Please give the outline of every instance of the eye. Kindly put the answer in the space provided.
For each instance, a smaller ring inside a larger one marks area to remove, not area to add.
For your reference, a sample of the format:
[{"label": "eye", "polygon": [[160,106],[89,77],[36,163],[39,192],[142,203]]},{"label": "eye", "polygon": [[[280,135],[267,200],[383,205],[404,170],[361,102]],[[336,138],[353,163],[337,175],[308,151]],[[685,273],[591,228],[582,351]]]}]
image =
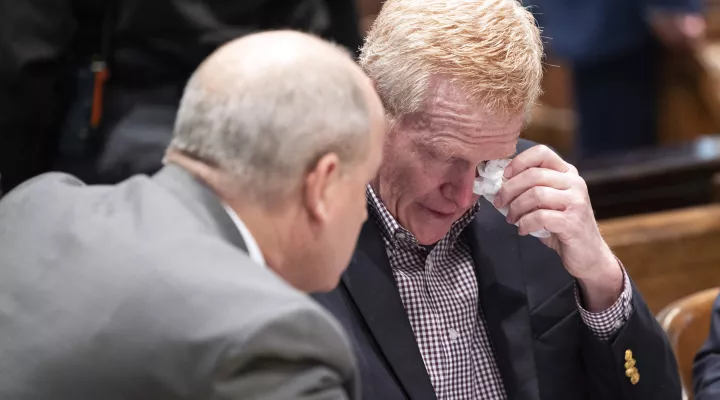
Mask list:
[{"label": "eye", "polygon": [[443,161],[443,154],[436,149],[432,147],[423,147],[423,152],[427,158],[428,158],[434,161]]},{"label": "eye", "polygon": [[441,162],[445,162],[448,163],[450,162],[455,158],[439,153],[434,156],[434,158],[437,160]]},{"label": "eye", "polygon": [[429,151],[432,158],[437,161],[446,163],[451,162],[456,159],[455,158],[455,157],[437,149],[430,149]]}]

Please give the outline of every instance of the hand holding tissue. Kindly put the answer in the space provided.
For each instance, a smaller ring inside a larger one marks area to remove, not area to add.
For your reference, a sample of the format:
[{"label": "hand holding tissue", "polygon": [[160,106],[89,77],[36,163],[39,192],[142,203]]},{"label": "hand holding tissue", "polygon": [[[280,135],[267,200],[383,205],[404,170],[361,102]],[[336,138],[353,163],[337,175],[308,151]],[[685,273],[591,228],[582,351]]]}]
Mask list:
[{"label": "hand holding tissue", "polygon": [[[475,180],[473,188],[474,193],[483,197],[494,206],[495,195],[500,191],[505,180],[503,176],[506,168],[512,160],[508,159],[501,159],[499,160],[491,160],[480,164],[477,168],[479,177]],[[531,235],[540,238],[547,238],[552,235],[546,230],[539,230],[541,231],[532,232]],[[508,206],[500,208],[495,207],[503,216],[507,216],[508,212]]]},{"label": "hand holding tissue", "polygon": [[[546,146],[538,145],[530,148],[515,156],[510,163],[506,160],[490,161],[482,165],[476,189],[496,206],[503,213],[507,212],[507,221],[517,225],[519,234],[534,234],[540,237],[543,243],[557,252],[568,272],[578,280],[588,309],[603,310],[613,304],[623,290],[624,278],[621,266],[600,233],[590,201],[586,183],[575,167],[565,161],[556,153]],[[548,237],[542,237],[544,229],[553,234]]]}]

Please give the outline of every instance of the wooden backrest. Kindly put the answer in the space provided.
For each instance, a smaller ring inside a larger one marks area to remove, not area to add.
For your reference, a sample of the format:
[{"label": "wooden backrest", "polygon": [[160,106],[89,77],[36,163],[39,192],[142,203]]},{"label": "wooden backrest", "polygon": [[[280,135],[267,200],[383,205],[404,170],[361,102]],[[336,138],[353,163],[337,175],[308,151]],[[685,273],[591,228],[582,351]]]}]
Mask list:
[{"label": "wooden backrest", "polygon": [[720,1],[716,0],[705,0],[704,2],[705,8],[704,13],[706,17],[707,23],[707,36],[709,41],[720,39]]},{"label": "wooden backrest", "polygon": [[567,64],[549,54],[548,56],[542,82],[543,92],[536,106],[533,110],[530,122],[520,135],[525,138],[533,141],[551,146],[562,155],[567,156],[571,154],[574,145],[577,121],[573,104],[571,82],[571,70]]},{"label": "wooden backrest", "polygon": [[672,303],[662,310],[657,319],[667,334],[678,362],[685,398],[692,399],[692,370],[693,360],[697,352],[707,338],[709,330],[713,303],[720,292],[720,288],[712,288],[692,294]]},{"label": "wooden backrest", "polygon": [[624,265],[645,299],[652,312],[656,314],[673,301],[703,290],[716,286],[720,280],[720,205],[713,204],[704,206],[601,221],[599,223],[604,238]]},{"label": "wooden backrest", "polygon": [[707,135],[683,144],[670,145],[606,155],[586,160],[579,166],[581,175],[586,181],[591,199],[598,219],[604,219],[706,204],[714,201],[714,176],[720,172],[720,135]]}]

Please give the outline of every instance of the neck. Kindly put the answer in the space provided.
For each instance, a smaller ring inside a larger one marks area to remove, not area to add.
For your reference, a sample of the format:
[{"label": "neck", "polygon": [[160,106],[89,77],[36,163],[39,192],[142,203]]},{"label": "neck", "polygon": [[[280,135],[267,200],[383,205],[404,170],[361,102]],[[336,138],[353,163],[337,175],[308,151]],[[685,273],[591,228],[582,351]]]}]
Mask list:
[{"label": "neck", "polygon": [[285,271],[288,263],[290,246],[289,242],[284,234],[286,230],[281,228],[285,219],[282,212],[270,212],[264,207],[251,203],[234,200],[223,199],[224,202],[233,210],[246,226],[248,230],[256,242],[263,256],[268,267],[279,275],[285,278],[283,271]]},{"label": "neck", "polygon": [[289,279],[288,270],[292,267],[293,247],[288,235],[289,230],[281,227],[287,227],[288,208],[278,205],[272,209],[254,202],[244,199],[232,190],[228,190],[229,180],[219,171],[201,162],[188,157],[178,151],[170,150],[166,155],[165,161],[179,165],[206,183],[226,205],[232,209],[245,225],[257,244],[268,267],[292,285],[296,286]]}]

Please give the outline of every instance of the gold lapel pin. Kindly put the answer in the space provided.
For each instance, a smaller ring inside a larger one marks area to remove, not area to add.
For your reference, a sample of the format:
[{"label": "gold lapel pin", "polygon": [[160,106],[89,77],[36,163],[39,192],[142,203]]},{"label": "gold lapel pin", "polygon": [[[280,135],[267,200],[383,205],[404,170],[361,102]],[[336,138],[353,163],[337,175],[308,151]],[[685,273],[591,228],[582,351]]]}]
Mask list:
[{"label": "gold lapel pin", "polygon": [[624,365],[625,369],[625,375],[629,378],[632,385],[638,384],[640,378],[640,374],[635,366],[637,361],[633,357],[633,352],[629,349],[625,351],[625,361],[626,361]]}]

